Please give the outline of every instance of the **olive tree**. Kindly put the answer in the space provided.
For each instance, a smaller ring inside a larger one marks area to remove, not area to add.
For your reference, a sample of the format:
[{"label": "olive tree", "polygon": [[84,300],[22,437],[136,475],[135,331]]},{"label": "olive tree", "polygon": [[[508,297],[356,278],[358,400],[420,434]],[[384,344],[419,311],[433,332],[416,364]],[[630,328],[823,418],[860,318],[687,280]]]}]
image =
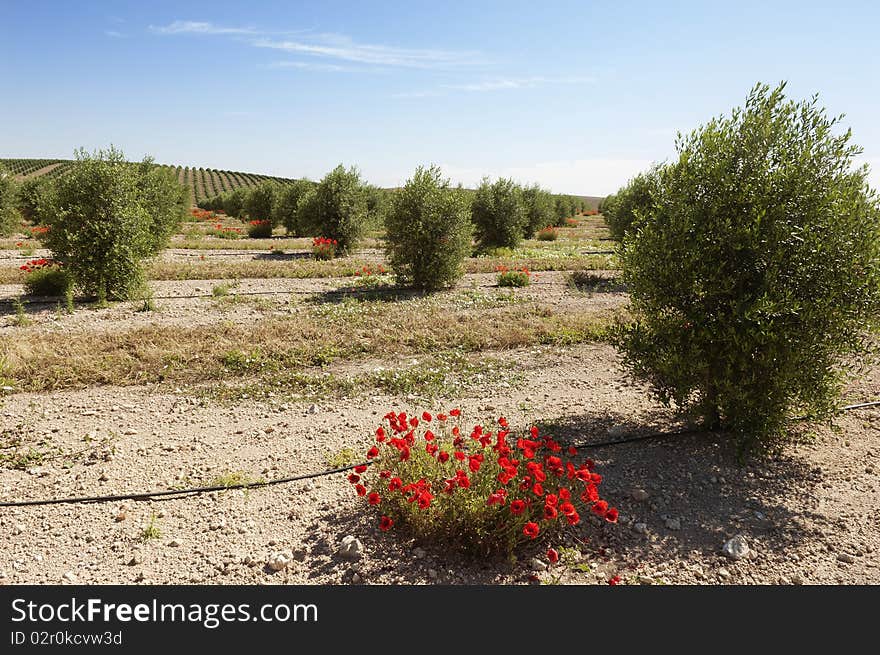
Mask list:
[{"label": "olive tree", "polygon": [[301,179],[292,182],[282,187],[275,196],[275,202],[272,212],[272,220],[274,225],[283,225],[290,236],[303,236],[304,232],[297,219],[299,202],[306,193],[314,188],[315,184],[309,180]]},{"label": "olive tree", "polygon": [[17,187],[13,174],[0,165],[0,236],[7,236],[15,232],[19,226],[19,215],[16,209]]},{"label": "olive tree", "polygon": [[387,255],[399,283],[414,286],[421,289],[432,290],[451,285],[463,275],[462,262],[470,251],[473,231],[467,199],[460,189],[451,187],[449,180],[443,179],[439,167],[432,166],[428,168],[419,167],[402,188],[394,194],[385,216]]},{"label": "olive tree", "polygon": [[500,247],[515,248],[522,240],[527,221],[527,217],[523,199],[522,189],[511,179],[500,178],[492,183],[485,177],[473,196],[471,207],[472,220],[475,226],[475,234],[481,249]]},{"label": "olive tree", "polygon": [[554,200],[551,193],[535,184],[524,188],[522,194],[526,215],[526,221],[523,234],[525,238],[531,238],[538,231],[548,226],[554,225],[556,221]]},{"label": "olive tree", "polygon": [[620,330],[619,337],[629,368],[650,382],[661,399],[701,416],[708,428],[730,430],[744,449],[770,444],[786,434],[787,419],[795,414],[829,415],[835,407],[843,380],[874,346],[880,311],[880,200],[866,182],[867,169],[853,164],[861,150],[850,142],[850,132],[838,130],[839,118],[829,118],[816,97],[798,102],[786,99],[783,84],[775,88],[757,84],[742,107],[676,139],[677,159],[657,170],[657,187],[650,207],[624,239],[622,258],[635,321]]},{"label": "olive tree", "polygon": [[350,251],[364,235],[367,226],[368,212],[365,188],[358,171],[354,167],[347,169],[340,165],[325,176],[312,193],[307,193],[300,201],[301,210],[297,213],[301,228],[311,235],[318,235],[338,241],[337,252],[342,253]]},{"label": "olive tree", "polygon": [[660,166],[655,166],[647,171],[635,176],[613,196],[613,202],[606,201],[603,205],[603,214],[613,236],[618,239],[622,239],[630,230],[637,228],[641,217],[650,212],[657,189]]},{"label": "olive tree", "polygon": [[108,150],[89,154],[82,150],[77,151],[76,160],[40,199],[37,218],[50,228],[42,240],[51,251],[54,259],[61,261],[72,276],[75,283],[83,292],[110,299],[127,299],[142,286],[144,279],[142,267],[144,259],[159,250],[167,240],[169,226],[175,219],[183,195],[179,184],[173,184],[163,175],[154,175],[156,169],[149,159],[139,166],[126,162],[123,153],[112,147]]}]

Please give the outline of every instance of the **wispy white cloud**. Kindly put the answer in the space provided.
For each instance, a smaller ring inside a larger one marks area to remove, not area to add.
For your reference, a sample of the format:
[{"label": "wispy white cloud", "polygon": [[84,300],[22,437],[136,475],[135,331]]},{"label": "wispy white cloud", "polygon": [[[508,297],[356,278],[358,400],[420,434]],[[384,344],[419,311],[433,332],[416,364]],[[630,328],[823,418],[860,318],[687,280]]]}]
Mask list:
[{"label": "wispy white cloud", "polygon": [[473,64],[480,60],[480,53],[473,51],[454,51],[434,49],[422,49],[404,48],[386,45],[358,43],[345,36],[332,34],[322,34],[309,39],[281,40],[262,38],[253,41],[253,46],[320,58],[332,59],[364,64],[393,67],[422,68],[447,68]]},{"label": "wispy white cloud", "polygon": [[209,22],[176,20],[169,24],[164,26],[156,26],[150,25],[148,29],[155,34],[170,35],[193,34],[202,35],[250,35],[254,36],[262,33],[251,27],[229,27],[219,26]]},{"label": "wispy white cloud", "polygon": [[379,69],[374,68],[360,67],[326,63],[295,61],[279,61],[271,64],[270,68],[282,68],[323,72],[356,73],[375,72]]},{"label": "wispy white cloud", "polygon": [[118,31],[114,30],[105,30],[104,33],[107,36],[113,38],[127,38],[127,35]]},{"label": "wispy white cloud", "polygon": [[572,85],[591,84],[596,82],[597,78],[589,76],[554,77],[533,76],[521,78],[500,78],[467,83],[443,84],[434,89],[396,93],[392,97],[401,98],[411,98],[434,97],[446,94],[450,91],[461,91],[478,93],[485,92],[526,89],[550,85]]}]

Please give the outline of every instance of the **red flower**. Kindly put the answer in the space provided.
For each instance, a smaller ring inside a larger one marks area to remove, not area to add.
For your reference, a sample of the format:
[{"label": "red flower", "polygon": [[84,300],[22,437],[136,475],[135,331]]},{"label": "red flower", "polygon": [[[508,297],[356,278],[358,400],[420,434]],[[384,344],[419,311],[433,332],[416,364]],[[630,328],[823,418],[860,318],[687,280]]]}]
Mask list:
[{"label": "red flower", "polygon": [[513,515],[520,515],[526,510],[526,505],[524,501],[518,499],[510,502],[510,510]]},{"label": "red flower", "polygon": [[564,515],[569,516],[577,513],[574,505],[570,502],[566,501],[560,505],[559,509]]},{"label": "red flower", "polygon": [[380,472],[380,477],[384,479],[387,479],[391,477],[391,471],[387,470],[384,470]]},{"label": "red flower", "polygon": [[533,539],[537,537],[539,533],[539,527],[537,523],[529,522],[524,525],[523,530],[523,534]]},{"label": "red flower", "polygon": [[449,415],[453,417],[458,417],[460,414],[460,409],[455,409],[449,410]]},{"label": "red flower", "polygon": [[498,420],[499,425],[503,427],[508,427],[508,422],[506,418],[502,416]]},{"label": "red flower", "polygon": [[376,446],[372,446],[367,453],[367,458],[370,459],[374,458],[378,456],[379,452],[378,448]]},{"label": "red flower", "polygon": [[536,483],[532,488],[532,492],[537,496],[543,496],[544,492],[544,488],[543,487],[540,483]]},{"label": "red flower", "polygon": [[448,452],[444,451],[440,451],[438,456],[439,462],[444,463],[448,461],[450,456]]},{"label": "red flower", "polygon": [[393,492],[402,489],[403,485],[401,478],[395,477],[390,480],[388,487],[389,491]]},{"label": "red flower", "polygon": [[366,488],[362,485],[361,484],[357,484],[355,488],[358,496],[365,496],[367,492]]},{"label": "red flower", "polygon": [[547,549],[547,558],[550,563],[553,564],[557,563],[559,560],[559,552],[552,548]]},{"label": "red flower", "polygon": [[557,518],[558,514],[558,510],[552,506],[546,505],[544,508],[544,516],[545,520],[552,520]]},{"label": "red flower", "polygon": [[426,441],[432,441],[436,438],[434,434],[431,430],[427,430],[425,433],[424,437]]},{"label": "red flower", "polygon": [[431,422],[432,420],[432,416],[429,412],[425,411],[422,414],[422,419],[427,422]]},{"label": "red flower", "polygon": [[593,506],[591,511],[598,516],[603,517],[607,514],[608,510],[608,505],[607,501],[599,500]]},{"label": "red flower", "polygon": [[368,503],[371,505],[376,505],[380,504],[381,500],[380,495],[376,492],[371,492],[368,497]]},{"label": "red flower", "polygon": [[379,526],[382,531],[387,531],[393,526],[394,522],[390,517],[384,515],[380,518],[380,522]]},{"label": "red flower", "polygon": [[366,472],[368,466],[364,465],[359,465],[354,468],[355,473],[362,473]]},{"label": "red flower", "polygon": [[422,491],[418,497],[418,505],[420,509],[427,509],[430,505],[433,496],[430,492],[426,491]]},{"label": "red flower", "polygon": [[466,457],[464,452],[460,451],[455,451],[454,454],[455,459],[459,461],[463,461]]},{"label": "red flower", "polygon": [[567,451],[569,456],[573,456],[572,457],[577,455],[577,449],[570,445]]},{"label": "red flower", "polygon": [[443,413],[439,413],[436,417],[438,421],[446,421],[448,417],[447,416],[447,415]]},{"label": "red flower", "polygon": [[578,513],[574,512],[566,515],[567,522],[572,526],[577,525],[580,521],[580,517]]},{"label": "red flower", "polygon": [[605,517],[606,521],[612,523],[616,523],[618,519],[619,514],[617,508],[611,508],[606,512]]},{"label": "red flower", "polygon": [[620,583],[621,579],[619,575],[614,576],[608,580],[607,584],[612,586],[616,586]]},{"label": "red flower", "polygon": [[378,427],[376,431],[377,441],[381,443],[382,442],[384,441],[386,437],[384,429],[382,426]]},{"label": "red flower", "polygon": [[556,495],[552,494],[548,494],[545,498],[545,504],[549,506],[556,506],[558,502],[558,498]]},{"label": "red flower", "polygon": [[419,423],[419,419],[415,417],[412,417],[409,421],[410,426],[414,428],[418,427]]},{"label": "red flower", "polygon": [[356,474],[353,473],[348,476],[348,481],[352,484],[356,484],[361,481],[360,480],[360,476]]}]

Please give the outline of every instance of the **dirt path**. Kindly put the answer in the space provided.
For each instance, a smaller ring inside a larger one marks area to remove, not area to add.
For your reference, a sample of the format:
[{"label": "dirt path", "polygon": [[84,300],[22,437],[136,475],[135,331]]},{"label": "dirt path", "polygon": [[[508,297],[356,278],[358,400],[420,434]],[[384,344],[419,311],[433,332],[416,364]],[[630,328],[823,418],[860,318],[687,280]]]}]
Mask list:
[{"label": "dirt path", "polygon": [[58,162],[41,168],[26,175],[22,176],[17,176],[17,179],[21,180],[30,178],[39,177],[45,175],[67,162]]}]

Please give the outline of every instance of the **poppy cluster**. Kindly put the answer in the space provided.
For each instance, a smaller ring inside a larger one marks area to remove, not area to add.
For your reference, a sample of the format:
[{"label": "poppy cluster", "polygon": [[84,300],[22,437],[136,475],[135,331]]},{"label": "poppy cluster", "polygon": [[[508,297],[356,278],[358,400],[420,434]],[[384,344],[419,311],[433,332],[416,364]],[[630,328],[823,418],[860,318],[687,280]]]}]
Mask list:
[{"label": "poppy cluster", "polygon": [[363,266],[361,270],[354,273],[355,277],[368,277],[376,275],[382,275],[388,272],[386,268],[380,264],[375,267],[368,265]]},{"label": "poppy cluster", "polygon": [[330,260],[335,257],[338,244],[337,240],[319,236],[313,239],[312,252],[316,259]]},{"label": "poppy cluster", "polygon": [[265,227],[269,225],[271,223],[267,220],[252,220],[247,223],[251,226],[256,227]]},{"label": "poppy cluster", "polygon": [[519,287],[528,286],[531,280],[532,274],[527,267],[516,267],[511,269],[503,265],[495,266],[495,271],[497,274],[497,285],[503,287]]},{"label": "poppy cluster", "polygon": [[514,435],[506,418],[500,416],[496,426],[475,425],[468,430],[463,427],[459,408],[434,415],[427,411],[414,415],[390,411],[375,432],[375,442],[365,454],[370,467],[361,465],[348,477],[358,494],[379,510],[382,531],[428,513],[425,525],[460,520],[456,533],[468,530],[468,512],[479,511],[480,521],[490,520],[490,532],[520,535],[516,541],[532,540],[563,525],[578,526],[587,512],[615,524],[619,511],[600,498],[598,489],[602,479],[591,459],[579,460],[577,450],[544,435],[534,426],[521,434]]},{"label": "poppy cluster", "polygon": [[33,237],[37,237],[45,234],[49,232],[50,228],[49,226],[35,226],[30,228],[29,227],[29,232]]},{"label": "poppy cluster", "polygon": [[215,217],[215,213],[211,211],[199,209],[200,208],[193,208],[191,211],[191,215],[194,219],[199,220],[213,220]]},{"label": "poppy cluster", "polygon": [[537,234],[538,240],[547,241],[552,241],[558,239],[558,232],[554,226],[548,225],[540,230]]},{"label": "poppy cluster", "polygon": [[52,259],[42,258],[27,261],[25,264],[19,267],[20,270],[28,274],[36,271],[41,270],[55,266],[60,266],[60,263]]}]

